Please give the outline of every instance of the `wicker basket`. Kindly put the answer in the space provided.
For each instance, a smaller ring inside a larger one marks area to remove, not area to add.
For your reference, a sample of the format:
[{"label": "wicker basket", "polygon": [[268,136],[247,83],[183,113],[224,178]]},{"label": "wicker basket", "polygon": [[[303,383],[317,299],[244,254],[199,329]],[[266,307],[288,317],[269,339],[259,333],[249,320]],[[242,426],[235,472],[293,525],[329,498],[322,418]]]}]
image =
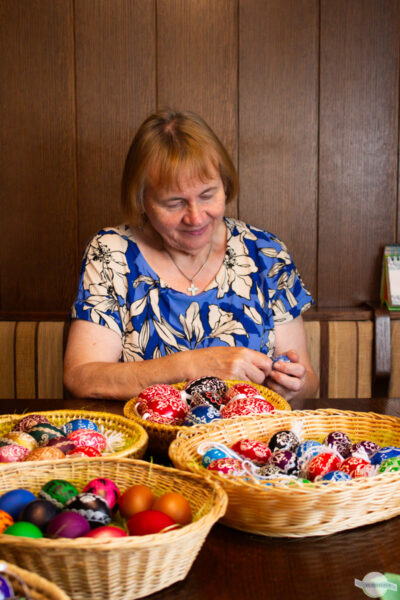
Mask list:
[{"label": "wicker basket", "polygon": [[195,431],[181,433],[170,446],[169,455],[176,468],[205,474],[221,483],[228,494],[229,500],[227,512],[222,522],[229,526],[240,530],[273,537],[299,537],[329,534],[388,519],[400,514],[400,473],[388,473],[349,481],[325,484],[321,483],[288,485],[282,482],[269,487],[204,470],[197,449],[201,441],[212,440],[231,446],[237,441],[245,437],[267,442],[274,432],[292,427],[295,422],[303,423],[303,438],[321,440],[331,431],[344,431],[355,442],[368,439],[376,442],[382,446],[393,445],[400,446],[400,419],[379,414],[332,410],[282,412],[278,415],[263,415],[230,420],[224,423],[216,423],[206,427],[197,427]]},{"label": "wicker basket", "polygon": [[[186,426],[179,426],[159,424],[141,418],[136,410],[136,405],[138,401],[136,396],[127,402],[124,407],[124,415],[142,426],[147,431],[149,438],[149,450],[157,454],[167,455],[170,444],[180,432],[190,431],[194,428]],[[260,393],[263,397],[274,405],[277,410],[292,410],[287,401],[275,392],[264,386],[253,383],[251,383]],[[237,383],[243,383],[237,380],[226,380],[228,388]],[[185,382],[172,385],[179,390],[182,390],[186,384]]]},{"label": "wicker basket", "polygon": [[19,487],[27,488],[36,494],[44,483],[53,478],[69,480],[81,490],[87,482],[96,477],[107,477],[112,479],[122,491],[137,483],[148,485],[158,495],[168,491],[179,491],[189,500],[194,518],[192,523],[179,529],[161,534],[123,537],[104,541],[97,539],[83,538],[69,539],[61,538],[56,540],[45,538],[37,539],[21,538],[5,535],[0,535],[0,558],[46,577],[62,588],[74,600],[129,600],[146,596],[185,578],[211,527],[225,512],[227,504],[227,495],[217,482],[207,481],[202,477],[138,460],[107,458],[94,458],[90,460],[68,460],[37,462],[33,470],[32,463],[17,463],[5,465],[0,471],[0,493]]},{"label": "wicker basket", "polygon": [[[137,423],[131,421],[122,416],[110,413],[79,410],[61,410],[57,411],[38,411],[34,413],[0,415],[0,437],[11,431],[13,428],[21,419],[29,414],[39,414],[47,417],[52,424],[59,427],[71,420],[81,418],[89,419],[96,423],[100,431],[111,434],[115,432],[123,435],[122,448],[114,452],[104,452],[102,456],[119,457],[142,458],[147,448],[148,442],[148,436],[145,430]],[[5,463],[0,463],[2,467]]]},{"label": "wicker basket", "polygon": [[6,565],[6,570],[4,574],[8,579],[12,585],[15,594],[24,595],[26,591],[20,581],[20,578],[24,583],[31,599],[32,600],[69,600],[69,597],[57,586],[46,579],[36,574],[3,561],[2,566]]}]

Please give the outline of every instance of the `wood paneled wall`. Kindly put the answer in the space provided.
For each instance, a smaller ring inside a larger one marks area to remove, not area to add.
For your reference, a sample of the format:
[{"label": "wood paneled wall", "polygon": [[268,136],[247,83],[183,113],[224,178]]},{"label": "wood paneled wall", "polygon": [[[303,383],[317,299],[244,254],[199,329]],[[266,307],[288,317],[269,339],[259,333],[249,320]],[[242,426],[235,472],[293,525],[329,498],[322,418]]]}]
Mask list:
[{"label": "wood paneled wall", "polygon": [[119,223],[119,184],[124,158],[135,129],[151,110],[165,105],[197,111],[210,123],[233,155],[241,180],[240,198],[227,212],[273,232],[286,242],[319,307],[353,307],[378,298],[382,245],[399,240],[398,197],[399,42],[400,0],[0,0],[1,140],[0,169],[0,311],[67,311],[74,296],[81,253],[87,240],[99,227]]}]

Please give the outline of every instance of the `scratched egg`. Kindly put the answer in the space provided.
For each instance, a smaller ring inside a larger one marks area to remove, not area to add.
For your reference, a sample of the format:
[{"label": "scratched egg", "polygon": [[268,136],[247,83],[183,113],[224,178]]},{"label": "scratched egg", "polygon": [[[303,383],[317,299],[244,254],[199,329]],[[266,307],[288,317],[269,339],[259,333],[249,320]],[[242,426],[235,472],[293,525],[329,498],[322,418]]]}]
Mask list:
[{"label": "scratched egg", "polygon": [[100,453],[104,451],[106,447],[106,439],[104,435],[100,432],[87,429],[78,429],[68,434],[68,439],[75,443],[77,447],[91,447],[100,452]]},{"label": "scratched egg", "polygon": [[277,450],[271,454],[269,464],[278,467],[281,472],[287,475],[298,475],[299,473],[298,461],[296,453],[288,450]]},{"label": "scratched egg", "polygon": [[339,470],[350,475],[352,478],[363,477],[372,475],[374,471],[372,466],[370,462],[361,458],[353,456],[351,456],[344,460],[340,466]]},{"label": "scratched egg", "polygon": [[0,510],[0,534],[3,533],[3,532],[6,528],[14,523],[14,519],[13,518],[9,513],[4,510]]},{"label": "scratched egg", "polygon": [[17,488],[4,493],[0,497],[0,509],[5,512],[9,514],[15,521],[18,517],[21,511],[27,504],[36,499],[36,497],[33,493],[28,490],[24,488]]},{"label": "scratched egg", "polygon": [[215,407],[211,405],[206,405],[204,404],[191,407],[184,421],[184,425],[189,426],[201,424],[206,424],[217,419],[221,419],[221,414],[219,410]]},{"label": "scratched egg", "polygon": [[27,461],[36,461],[57,460],[65,458],[64,454],[59,448],[47,446],[43,446],[35,449],[26,456],[24,460]]},{"label": "scratched egg", "polygon": [[352,455],[363,450],[370,459],[374,453],[379,449],[379,445],[373,441],[367,440],[363,440],[352,444],[350,450],[350,454]]},{"label": "scratched egg", "polygon": [[37,441],[30,434],[23,431],[12,431],[2,437],[2,440],[7,442],[16,444],[25,447],[30,451],[38,447]]},{"label": "scratched egg", "polygon": [[30,414],[32,415],[27,415],[17,422],[13,429],[16,431],[23,431],[28,432],[33,426],[41,423],[45,423],[50,424],[49,420],[46,416],[39,414]]},{"label": "scratched egg", "polygon": [[203,454],[202,459],[202,465],[206,468],[213,461],[221,458],[225,458],[228,457],[228,453],[225,451],[218,448],[210,448]]},{"label": "scratched egg", "polygon": [[253,462],[257,465],[262,465],[267,463],[271,456],[271,451],[267,444],[260,441],[245,438],[238,441],[232,446],[232,450],[233,450],[242,457],[247,459]]},{"label": "scratched egg", "polygon": [[224,396],[224,403],[226,404],[233,399],[237,397],[242,397],[240,398],[255,396],[259,396],[260,394],[259,390],[254,386],[248,383],[243,382],[237,383],[232,385],[227,391]]},{"label": "scratched egg", "polygon": [[86,492],[82,492],[73,498],[67,501],[63,510],[75,512],[85,517],[88,521],[92,529],[109,524],[112,520],[111,511],[105,499],[102,497],[92,493]]},{"label": "scratched egg", "polygon": [[228,387],[225,381],[215,376],[206,376],[189,381],[184,388],[184,390],[188,396],[188,404],[192,407],[206,403],[210,404],[219,410],[224,402],[225,403],[224,396],[228,389]]},{"label": "scratched egg", "polygon": [[342,471],[336,470],[335,471],[331,471],[322,476],[321,477],[321,481],[324,482],[335,482],[348,481],[352,479],[350,475],[349,474]]},{"label": "scratched egg", "polygon": [[74,431],[82,429],[86,429],[94,431],[99,431],[97,424],[93,421],[89,419],[83,418],[78,418],[69,421],[63,425],[62,429],[63,429],[66,435]]},{"label": "scratched egg", "polygon": [[350,455],[352,442],[347,434],[343,432],[339,431],[332,431],[327,435],[323,441],[323,444],[332,448],[338,452],[343,458],[347,458]]},{"label": "scratched egg", "polygon": [[70,458],[80,458],[85,457],[92,458],[101,456],[102,454],[100,451],[93,447],[87,446],[78,446],[66,454]]},{"label": "scratched egg", "polygon": [[268,446],[272,453],[278,450],[288,450],[293,452],[297,451],[300,441],[293,431],[287,430],[281,430],[272,435],[272,436],[268,442]]},{"label": "scratched egg", "polygon": [[380,473],[387,473],[396,472],[400,471],[400,456],[396,456],[396,457],[389,458],[383,461],[380,465],[378,471]]},{"label": "scratched egg", "polygon": [[371,465],[380,465],[383,461],[400,455],[400,448],[395,447],[391,446],[386,446],[388,447],[383,447],[378,449],[371,457]]},{"label": "scratched egg", "polygon": [[168,384],[155,384],[148,387],[141,391],[137,398],[138,402],[137,408],[137,412],[141,415],[148,407],[147,405],[149,401],[159,398],[172,399],[181,400],[181,395],[179,391],[174,387]]},{"label": "scratched egg", "polygon": [[87,492],[95,494],[105,499],[110,509],[113,509],[116,504],[117,504],[120,494],[119,488],[117,486],[111,479],[107,478],[96,478],[87,483],[83,489],[83,492]]},{"label": "scratched egg", "polygon": [[243,469],[242,462],[238,459],[227,457],[212,461],[207,467],[207,470],[214,471],[218,472],[225,475],[232,475],[234,476],[243,474]]},{"label": "scratched egg", "polygon": [[34,437],[37,442],[39,446],[43,446],[47,444],[50,439],[57,437],[59,438],[64,436],[64,432],[59,428],[49,423],[39,423],[32,426],[29,430],[29,434]]},{"label": "scratched egg", "polygon": [[221,410],[221,414],[223,418],[230,418],[247,415],[271,413],[275,411],[275,406],[260,396],[255,396],[253,397],[235,398],[229,401],[228,404],[224,405]]},{"label": "scratched egg", "polygon": [[24,460],[29,453],[29,449],[23,446],[16,444],[8,444],[0,447],[0,463],[6,463],[19,462]]},{"label": "scratched egg", "polygon": [[40,490],[38,494],[40,498],[50,501],[58,508],[62,509],[68,500],[76,496],[78,492],[77,488],[69,481],[62,479],[52,479],[45,483]]},{"label": "scratched egg", "polygon": [[173,398],[157,397],[148,401],[146,410],[142,413],[141,417],[146,418],[147,414],[158,415],[169,422],[169,424],[176,425],[182,425],[189,410],[189,408],[186,402],[180,398],[179,399]]},{"label": "scratched egg", "polygon": [[324,475],[331,471],[339,470],[342,462],[341,458],[335,454],[330,452],[322,452],[310,460],[307,467],[307,477],[310,481],[314,481],[316,478],[320,478]]}]

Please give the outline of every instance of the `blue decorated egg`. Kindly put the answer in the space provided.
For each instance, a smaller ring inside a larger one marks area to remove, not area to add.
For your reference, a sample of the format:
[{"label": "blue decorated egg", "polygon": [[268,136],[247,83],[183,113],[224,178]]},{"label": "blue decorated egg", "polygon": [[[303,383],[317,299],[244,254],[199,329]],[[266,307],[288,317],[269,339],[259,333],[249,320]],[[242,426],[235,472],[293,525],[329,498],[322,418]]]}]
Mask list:
[{"label": "blue decorated egg", "polygon": [[66,435],[74,431],[82,429],[86,429],[94,431],[99,431],[98,427],[96,423],[88,419],[84,418],[77,418],[79,419],[74,419],[64,424],[63,429]]},{"label": "blue decorated egg", "polygon": [[340,471],[336,470],[327,473],[321,477],[321,481],[326,482],[336,482],[348,480],[352,480],[351,476],[347,473]]},{"label": "blue decorated egg", "polygon": [[2,576],[0,576],[0,600],[6,599],[9,598],[14,598],[14,592],[13,588],[11,584],[6,577]]},{"label": "blue decorated egg", "polygon": [[383,447],[373,454],[370,460],[372,465],[380,465],[384,461],[388,459],[393,457],[400,456],[400,448],[392,446]]},{"label": "blue decorated egg", "polygon": [[192,425],[205,424],[210,422],[216,419],[220,419],[221,415],[220,411],[214,407],[210,405],[199,405],[192,408],[189,412],[185,420],[184,425]]},{"label": "blue decorated egg", "polygon": [[209,464],[213,461],[218,459],[227,457],[228,455],[227,453],[222,450],[218,448],[211,448],[205,452],[202,458],[202,463],[205,468],[207,468]]},{"label": "blue decorated egg", "polygon": [[36,499],[36,496],[31,492],[23,488],[16,488],[18,489],[11,490],[3,494],[0,498],[0,509],[10,514],[15,521],[18,517],[23,508],[29,503]]}]

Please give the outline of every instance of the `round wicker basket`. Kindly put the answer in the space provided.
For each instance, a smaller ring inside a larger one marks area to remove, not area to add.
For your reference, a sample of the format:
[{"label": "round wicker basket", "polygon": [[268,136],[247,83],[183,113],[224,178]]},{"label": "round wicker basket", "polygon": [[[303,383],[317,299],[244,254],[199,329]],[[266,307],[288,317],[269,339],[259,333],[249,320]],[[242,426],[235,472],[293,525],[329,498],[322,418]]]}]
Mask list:
[{"label": "round wicker basket", "polygon": [[249,438],[267,442],[276,431],[290,428],[299,421],[303,426],[303,438],[321,441],[330,431],[344,431],[355,442],[368,439],[376,442],[382,446],[393,445],[400,446],[400,419],[377,414],[334,410],[294,411],[271,415],[250,416],[213,424],[207,427],[197,427],[195,431],[181,432],[169,448],[170,459],[177,468],[204,474],[221,483],[229,497],[228,510],[222,522],[230,527],[258,534],[275,537],[299,537],[329,534],[384,520],[400,514],[400,473],[389,473],[325,485],[321,483],[288,485],[277,481],[270,487],[213,472],[205,471],[201,463],[201,456],[196,452],[199,444],[205,441],[216,441],[230,446],[240,439]]},{"label": "round wicker basket", "polygon": [[[149,438],[149,450],[157,454],[166,455],[170,444],[181,431],[191,431],[194,427],[158,424],[144,419],[140,417],[136,410],[138,400],[136,396],[127,402],[124,407],[124,416],[139,424],[147,431]],[[275,392],[264,386],[253,383],[250,384],[257,388],[260,393],[263,397],[274,405],[277,410],[292,410],[287,401]],[[186,381],[172,385],[179,390],[182,390],[186,384]],[[237,383],[243,383],[237,380],[226,380],[228,388]]]},{"label": "round wicker basket", "polygon": [[[15,594],[24,595],[28,591],[31,600],[70,600],[69,598],[60,588],[43,577],[9,563],[3,561],[0,565],[2,572],[8,579],[12,585]],[[22,581],[26,585],[26,590],[21,582]],[[6,569],[2,570],[4,566]]]},{"label": "round wicker basket", "polygon": [[188,499],[192,510],[193,522],[182,528],[160,534],[133,536],[103,540],[91,538],[60,539],[34,539],[4,535],[0,535],[0,558],[46,577],[60,587],[74,600],[129,600],[149,595],[185,578],[211,527],[226,511],[227,495],[216,481],[208,481],[201,476],[142,461],[122,458],[94,458],[90,460],[67,460],[38,462],[33,469],[29,462],[9,464],[0,469],[0,494],[15,488],[22,487],[37,493],[44,483],[54,478],[67,480],[73,483],[79,491],[93,478],[102,477],[111,478],[122,491],[137,483],[148,485],[157,496],[167,491],[178,491]]},{"label": "round wicker basket", "polygon": [[[89,419],[96,423],[100,431],[111,437],[116,433],[121,443],[118,442],[118,450],[112,451],[104,451],[103,456],[121,457],[142,458],[147,448],[148,442],[148,436],[144,428],[138,423],[116,414],[101,412],[80,410],[82,411],[64,409],[56,411],[38,411],[34,413],[0,415],[0,437],[11,431],[16,424],[24,417],[30,414],[39,414],[47,417],[52,424],[59,427],[71,420],[81,418]],[[5,463],[0,463],[2,467]]]}]

